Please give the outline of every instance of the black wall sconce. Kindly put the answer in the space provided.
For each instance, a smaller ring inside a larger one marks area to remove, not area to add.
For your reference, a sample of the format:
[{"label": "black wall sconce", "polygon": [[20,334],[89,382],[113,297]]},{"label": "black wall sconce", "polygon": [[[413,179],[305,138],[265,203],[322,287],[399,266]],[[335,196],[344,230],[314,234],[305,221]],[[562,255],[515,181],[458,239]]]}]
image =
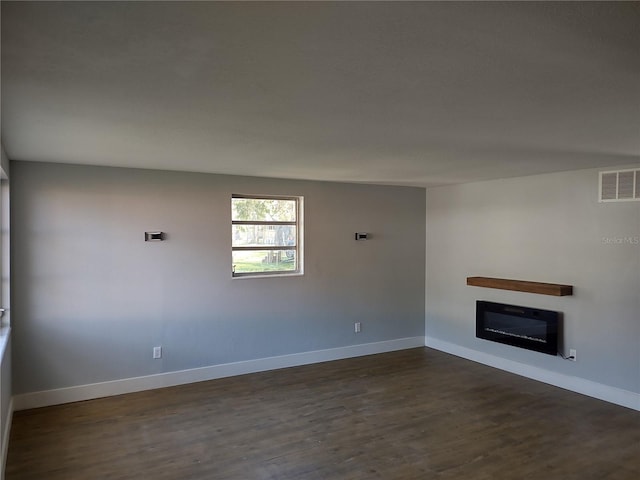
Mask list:
[{"label": "black wall sconce", "polygon": [[163,241],[165,238],[165,233],[160,231],[155,231],[157,232],[145,232],[145,241]]},{"label": "black wall sconce", "polygon": [[367,233],[359,232],[361,233],[355,233],[355,240],[359,241],[360,240],[366,240],[369,238],[369,234]]}]

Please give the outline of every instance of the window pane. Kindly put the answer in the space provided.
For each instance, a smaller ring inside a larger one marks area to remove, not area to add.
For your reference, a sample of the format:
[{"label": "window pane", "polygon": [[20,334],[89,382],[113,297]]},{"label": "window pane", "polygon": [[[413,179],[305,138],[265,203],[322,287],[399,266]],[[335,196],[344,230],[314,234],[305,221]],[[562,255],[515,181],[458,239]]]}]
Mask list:
[{"label": "window pane", "polygon": [[259,246],[263,245],[274,246],[296,246],[296,226],[290,225],[232,225],[232,244],[234,247],[243,246]]},{"label": "window pane", "polygon": [[296,200],[282,199],[261,199],[239,198],[232,198],[232,220],[249,221],[296,221]]},{"label": "window pane", "polygon": [[296,271],[295,250],[274,250],[272,251],[233,251],[232,260],[235,274],[283,271]]}]

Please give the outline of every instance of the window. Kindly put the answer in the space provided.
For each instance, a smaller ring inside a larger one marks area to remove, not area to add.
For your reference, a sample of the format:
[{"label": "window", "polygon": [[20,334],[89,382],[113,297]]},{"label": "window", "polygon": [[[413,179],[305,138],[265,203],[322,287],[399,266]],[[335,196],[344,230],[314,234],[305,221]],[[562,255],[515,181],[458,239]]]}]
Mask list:
[{"label": "window", "polygon": [[600,172],[599,193],[599,202],[640,201],[640,169],[634,170],[634,169],[629,170],[611,171]]},{"label": "window", "polygon": [[302,253],[301,249],[302,227],[301,221],[302,197],[281,197],[232,195],[232,273],[234,277],[262,275],[302,274]]}]

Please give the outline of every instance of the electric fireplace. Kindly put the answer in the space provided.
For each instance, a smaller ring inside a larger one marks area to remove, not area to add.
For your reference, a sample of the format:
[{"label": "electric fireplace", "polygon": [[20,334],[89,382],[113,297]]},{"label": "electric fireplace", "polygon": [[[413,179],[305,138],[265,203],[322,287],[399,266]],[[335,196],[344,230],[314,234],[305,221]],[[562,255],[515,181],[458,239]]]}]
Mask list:
[{"label": "electric fireplace", "polygon": [[558,350],[558,335],[561,313],[553,311],[481,301],[477,301],[476,310],[476,337],[496,342],[557,356]]}]

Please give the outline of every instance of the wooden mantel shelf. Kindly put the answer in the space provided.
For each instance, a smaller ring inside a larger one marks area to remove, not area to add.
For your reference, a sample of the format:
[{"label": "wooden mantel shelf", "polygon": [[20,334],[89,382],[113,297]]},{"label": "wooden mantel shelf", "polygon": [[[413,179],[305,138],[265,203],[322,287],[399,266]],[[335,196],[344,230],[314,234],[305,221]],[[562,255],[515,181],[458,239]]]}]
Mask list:
[{"label": "wooden mantel shelf", "polygon": [[557,284],[536,282],[505,279],[484,277],[467,277],[467,285],[499,289],[525,292],[557,296],[567,296],[573,294],[573,286]]}]

